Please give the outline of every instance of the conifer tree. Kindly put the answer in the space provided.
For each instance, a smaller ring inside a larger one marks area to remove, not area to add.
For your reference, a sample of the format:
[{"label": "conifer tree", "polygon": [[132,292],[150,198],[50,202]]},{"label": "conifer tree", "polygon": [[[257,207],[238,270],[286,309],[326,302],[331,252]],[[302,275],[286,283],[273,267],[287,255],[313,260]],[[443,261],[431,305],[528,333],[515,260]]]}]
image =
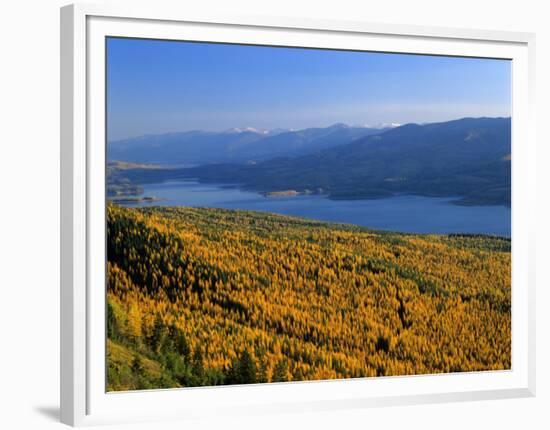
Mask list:
[{"label": "conifer tree", "polygon": [[239,383],[244,384],[253,383],[257,382],[257,378],[256,371],[257,373],[256,364],[254,359],[246,348],[241,355],[239,362],[239,367],[238,371],[239,379]]},{"label": "conifer tree", "polygon": [[286,359],[282,357],[282,359],[278,361],[274,368],[273,372],[272,381],[275,382],[285,382],[289,381],[288,368],[288,363]]}]

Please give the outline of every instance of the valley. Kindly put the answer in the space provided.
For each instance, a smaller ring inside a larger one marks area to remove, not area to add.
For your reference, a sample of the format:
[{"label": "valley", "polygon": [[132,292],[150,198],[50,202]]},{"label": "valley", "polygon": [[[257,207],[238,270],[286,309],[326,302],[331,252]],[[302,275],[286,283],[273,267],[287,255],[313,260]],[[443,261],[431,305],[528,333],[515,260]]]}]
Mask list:
[{"label": "valley", "polygon": [[292,190],[296,194],[322,194],[333,200],[354,200],[382,198],[405,194],[433,197],[460,196],[454,204],[467,205],[511,205],[511,118],[465,118],[460,120],[424,125],[410,124],[381,131],[377,134],[364,137],[326,149],[313,151],[301,156],[283,156],[266,160],[250,160],[240,163],[207,163],[192,167],[182,168],[165,165],[161,168],[139,167],[116,170],[116,178],[128,187],[135,186],[128,194],[137,196],[142,192],[139,187],[144,184],[175,180],[197,180],[202,183],[235,184],[243,189],[271,195],[275,195]]}]

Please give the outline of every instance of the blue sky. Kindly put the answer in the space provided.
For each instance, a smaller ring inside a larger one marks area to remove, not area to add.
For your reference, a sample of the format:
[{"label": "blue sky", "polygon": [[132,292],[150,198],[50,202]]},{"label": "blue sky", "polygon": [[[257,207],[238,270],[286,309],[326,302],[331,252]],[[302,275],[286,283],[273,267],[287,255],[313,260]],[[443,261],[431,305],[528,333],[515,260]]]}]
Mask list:
[{"label": "blue sky", "polygon": [[511,109],[511,62],[504,60],[462,58],[325,50],[109,38],[107,76],[108,139],[113,140],[140,135],[192,130],[223,130],[234,127],[277,128],[301,128],[327,126],[337,122],[376,125],[382,123],[432,122],[449,120],[469,116],[509,116]]}]

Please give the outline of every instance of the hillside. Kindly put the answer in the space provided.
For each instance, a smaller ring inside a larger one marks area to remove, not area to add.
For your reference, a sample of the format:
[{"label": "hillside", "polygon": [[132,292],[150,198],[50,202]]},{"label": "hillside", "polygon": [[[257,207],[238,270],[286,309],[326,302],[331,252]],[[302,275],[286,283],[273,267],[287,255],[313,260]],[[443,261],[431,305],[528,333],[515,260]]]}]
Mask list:
[{"label": "hillside", "polygon": [[511,368],[510,241],[501,238],[383,233],[348,225],[338,225],[263,213],[199,208],[163,208],[127,209],[110,204],[107,211],[108,289],[108,390],[119,390],[206,385],[455,372]]}]

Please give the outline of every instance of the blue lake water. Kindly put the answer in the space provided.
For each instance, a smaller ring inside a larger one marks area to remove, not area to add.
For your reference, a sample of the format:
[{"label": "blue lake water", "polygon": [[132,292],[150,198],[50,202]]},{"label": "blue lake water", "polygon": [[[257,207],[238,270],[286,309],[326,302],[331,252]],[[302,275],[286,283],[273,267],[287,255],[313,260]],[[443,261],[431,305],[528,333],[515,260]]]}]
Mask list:
[{"label": "blue lake water", "polygon": [[413,196],[397,196],[383,199],[346,201],[329,199],[319,195],[303,195],[292,197],[273,197],[269,198],[257,193],[224,186],[186,181],[176,182],[175,181],[144,185],[144,196],[150,196],[161,200],[149,202],[130,203],[126,206],[153,206],[157,205],[174,206],[214,207],[230,209],[241,209],[270,212],[325,221],[354,224],[376,229],[415,233],[482,233],[510,237],[511,233],[511,209],[504,206],[461,206],[452,204],[453,198],[444,198]]}]

